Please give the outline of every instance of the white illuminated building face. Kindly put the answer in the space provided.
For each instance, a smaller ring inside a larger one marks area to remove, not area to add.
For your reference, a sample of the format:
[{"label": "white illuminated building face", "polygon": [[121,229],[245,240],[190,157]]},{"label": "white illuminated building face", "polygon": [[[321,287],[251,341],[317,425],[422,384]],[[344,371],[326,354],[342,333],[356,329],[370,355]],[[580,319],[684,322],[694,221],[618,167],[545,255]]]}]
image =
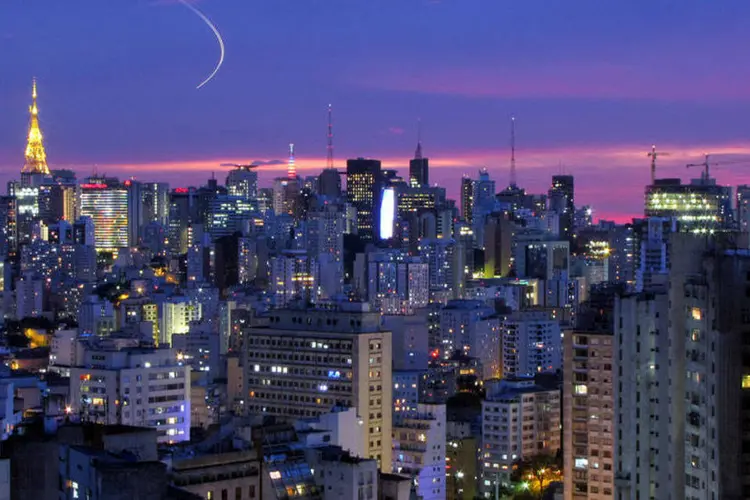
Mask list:
[{"label": "white illuminated building face", "polygon": [[380,210],[380,223],[379,234],[381,239],[385,240],[393,238],[394,223],[396,208],[396,203],[395,192],[393,188],[386,188],[383,192]]}]

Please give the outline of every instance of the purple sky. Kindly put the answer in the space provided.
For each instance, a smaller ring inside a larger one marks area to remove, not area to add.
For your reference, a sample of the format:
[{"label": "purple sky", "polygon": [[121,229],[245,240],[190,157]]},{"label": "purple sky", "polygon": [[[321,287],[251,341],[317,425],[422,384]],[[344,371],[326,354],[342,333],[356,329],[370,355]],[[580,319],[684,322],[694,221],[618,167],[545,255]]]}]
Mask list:
[{"label": "purple sky", "polygon": [[[576,175],[578,203],[592,204],[599,216],[622,218],[642,211],[642,188],[648,179],[647,151],[653,142],[673,154],[662,163],[661,175],[688,177],[683,164],[698,161],[702,152],[743,154],[750,151],[746,130],[750,113],[750,66],[745,52],[750,43],[750,3],[745,0],[681,1],[526,0],[520,3],[495,0],[202,0],[196,4],[219,28],[227,45],[226,61],[216,78],[199,91],[194,88],[214,69],[219,49],[209,28],[184,6],[169,0],[34,0],[0,5],[0,110],[0,181],[16,177],[22,163],[31,76],[39,78],[40,114],[51,168],[75,168],[82,177],[97,167],[108,174],[198,184],[223,161],[284,159],[288,142],[295,142],[302,174],[321,168],[324,162],[326,106],[334,105],[336,157],[340,167],[347,156],[381,157],[393,166],[405,166],[414,149],[417,117],[422,119],[424,148],[435,165],[432,177],[453,192],[460,175],[487,165],[500,186],[507,185],[509,116],[516,115],[519,183],[532,191],[546,190],[550,175],[562,169]],[[750,164],[716,169],[721,183],[750,182]],[[266,167],[261,179],[270,179],[279,167]]]}]

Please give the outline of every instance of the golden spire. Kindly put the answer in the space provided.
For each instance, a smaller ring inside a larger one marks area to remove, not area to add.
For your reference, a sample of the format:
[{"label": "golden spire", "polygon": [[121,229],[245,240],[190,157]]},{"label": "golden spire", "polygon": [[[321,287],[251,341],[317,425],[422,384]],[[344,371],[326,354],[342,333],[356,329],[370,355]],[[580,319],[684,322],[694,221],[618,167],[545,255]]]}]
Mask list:
[{"label": "golden spire", "polygon": [[26,149],[25,154],[25,162],[22,173],[31,173],[50,174],[46,159],[46,154],[43,143],[43,137],[39,125],[38,116],[36,79],[34,79],[32,86],[32,104],[29,109],[30,113],[30,122]]}]

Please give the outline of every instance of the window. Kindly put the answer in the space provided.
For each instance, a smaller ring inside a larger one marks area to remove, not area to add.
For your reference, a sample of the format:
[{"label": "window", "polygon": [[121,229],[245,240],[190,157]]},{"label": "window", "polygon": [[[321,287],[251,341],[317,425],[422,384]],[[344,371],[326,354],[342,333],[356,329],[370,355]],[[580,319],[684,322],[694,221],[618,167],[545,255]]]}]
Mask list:
[{"label": "window", "polygon": [[750,375],[743,375],[742,380],[742,388],[745,389],[750,389]]},{"label": "window", "polygon": [[576,384],[574,387],[574,393],[578,395],[586,395],[587,393],[587,386],[584,384]]},{"label": "window", "polygon": [[691,313],[692,319],[697,320],[701,320],[702,318],[702,314],[701,309],[696,307],[692,307],[691,309]]}]

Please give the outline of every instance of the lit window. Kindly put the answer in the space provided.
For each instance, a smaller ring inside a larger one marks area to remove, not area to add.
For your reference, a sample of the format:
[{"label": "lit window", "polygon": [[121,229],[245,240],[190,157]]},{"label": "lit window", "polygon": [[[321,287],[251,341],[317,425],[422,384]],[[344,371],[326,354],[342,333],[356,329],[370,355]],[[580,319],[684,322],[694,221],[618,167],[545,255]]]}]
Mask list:
[{"label": "lit window", "polygon": [[271,471],[270,474],[269,473],[271,479],[276,480],[280,479],[281,477],[281,475],[279,471]]},{"label": "lit window", "polygon": [[701,320],[702,316],[701,308],[693,307],[691,310],[692,319],[697,320]]},{"label": "lit window", "polygon": [[577,384],[574,386],[574,390],[575,394],[580,395],[587,395],[587,386],[584,384]]},{"label": "lit window", "polygon": [[750,389],[750,375],[743,375],[742,380],[742,388],[745,389]]}]

